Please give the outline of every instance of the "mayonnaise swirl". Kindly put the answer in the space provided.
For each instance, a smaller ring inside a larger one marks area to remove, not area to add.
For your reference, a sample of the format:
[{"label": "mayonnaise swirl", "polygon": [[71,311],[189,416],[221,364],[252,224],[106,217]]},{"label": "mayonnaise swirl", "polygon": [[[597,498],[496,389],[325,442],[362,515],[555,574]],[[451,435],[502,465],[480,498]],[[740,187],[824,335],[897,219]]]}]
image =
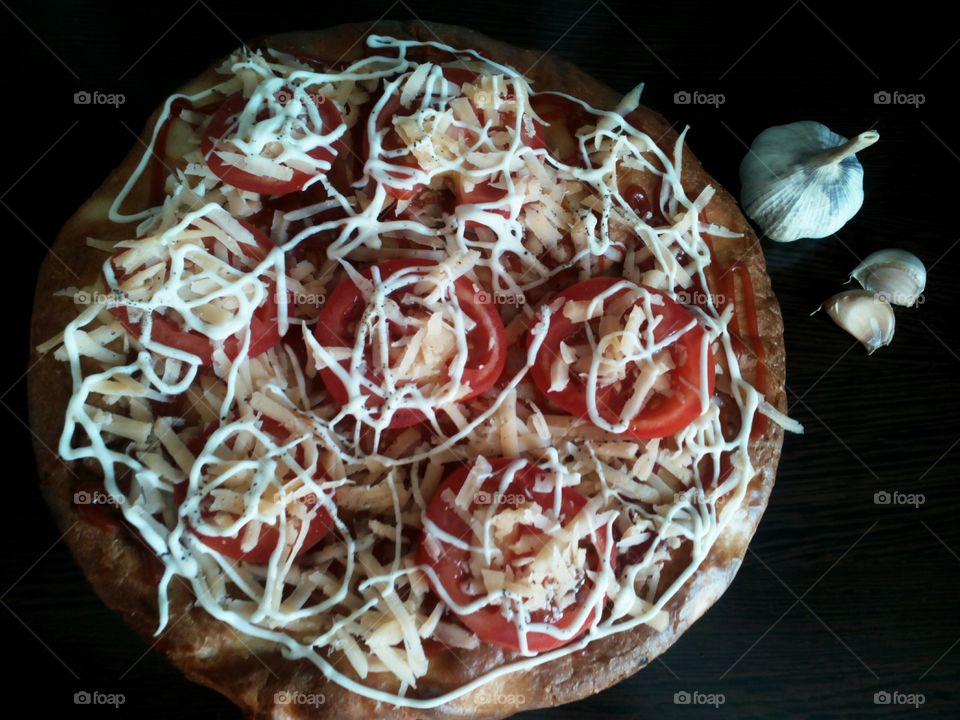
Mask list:
[{"label": "mayonnaise swirl", "polygon": [[[143,282],[118,276],[110,261],[93,287],[140,319],[137,338],[125,331],[103,302],[89,306],[50,344],[70,367],[73,386],[58,451],[65,460],[99,464],[106,490],[165,567],[158,590],[160,634],[171,624],[169,586],[177,576],[191,585],[198,607],[245,635],[276,644],[287,658],[310,660],[329,680],[366,697],[400,706],[430,708],[452,701],[495,679],[566,656],[601,638],[646,624],[664,629],[668,604],[699,567],[724,529],[739,516],[754,469],[748,449],[761,394],[743,377],[728,327],[732,311],[720,312],[710,295],[694,313],[721,362],[723,390],[740,414],[736,436],[724,438],[717,401],[702,393],[700,418],[673,437],[643,443],[618,435],[627,425],[603,420],[595,402],[603,351],[625,335],[622,330],[590,338],[589,422],[543,413],[528,375],[557,309],[525,302],[566,269],[586,278],[615,267],[626,277],[595,302],[640,282],[675,296],[696,284],[707,289],[711,255],[703,236],[733,237],[728,230],[699,221],[715,191],[688,197],[681,179],[685,130],[669,153],[626,119],[639,103],[639,87],[613,111],[598,110],[564,94],[594,120],[576,133],[577,164],[568,164],[526,141],[534,127],[531,82],[508,66],[439,43],[370,36],[371,54],[337,71],[322,72],[282,52],[236,52],[219,70],[225,79],[200,93],[168,97],[143,156],[109,209],[111,221],[137,224],[135,236],[114,248],[137,254]],[[590,499],[575,523],[579,533],[601,532],[616,552],[601,560],[574,621],[564,628],[536,621],[507,590],[495,590],[462,607],[444,591],[433,569],[416,564],[416,539],[462,547],[489,565],[501,552],[491,541],[495,510],[470,519],[476,535],[470,542],[446,535],[424,511],[448,464],[502,455],[518,458],[499,483],[504,493],[522,459],[540,466],[551,479],[557,512],[562,487],[572,487]],[[333,145],[360,121],[369,151],[362,177],[345,191],[321,171],[309,182],[323,187],[328,199],[274,215],[271,234],[278,246],[246,265],[231,260],[253,241],[244,219],[261,210],[263,197],[222,184],[195,149],[171,175],[163,204],[126,214],[120,211],[147,168],[163,123],[179,123],[200,134],[217,99],[241,93],[246,102],[236,119],[235,153],[314,173],[329,168],[309,153]],[[252,357],[251,320],[273,291],[279,296],[331,289],[331,277],[357,282],[367,302],[367,329],[350,349],[318,344],[300,307],[280,302],[280,334],[304,339],[309,360],[305,369],[289,342]],[[469,321],[450,286],[464,276],[485,292],[515,298],[505,315],[512,344],[530,324],[530,342],[494,389],[460,404]],[[521,653],[442,695],[422,699],[412,692],[431,665],[421,642],[429,637],[469,653],[479,641],[444,612],[463,614],[494,604],[517,624]],[[377,382],[364,372],[368,344],[384,359],[392,351],[385,327],[405,292],[446,328],[453,346],[448,380],[427,392],[385,363]],[[248,531],[275,526],[282,537],[265,566],[233,561],[197,537]],[[495,198],[417,214],[398,193],[454,182],[466,195],[486,182]],[[214,346],[212,370],[203,370],[198,355],[158,342],[152,330],[158,314],[175,318]],[[655,203],[666,224],[653,226],[624,197],[622,177],[630,172],[651,175],[662,187]],[[655,312],[646,293],[647,326],[633,330],[638,343],[622,362],[646,363],[690,327],[656,343],[651,332]],[[422,258],[436,263],[425,270],[364,279],[361,264],[385,257]],[[314,380],[320,366],[335,371],[352,398],[340,408]],[[324,511],[335,532],[298,558],[308,523]],[[390,418],[401,409],[422,412],[429,430],[388,431]],[[660,574],[682,544],[689,544],[691,563],[667,586]],[[335,103],[344,123],[324,129],[315,111],[316,98]],[[531,631],[569,642],[539,655],[526,643]],[[412,56],[425,47],[451,56],[446,64],[419,62]],[[212,501],[235,522],[215,524],[200,509]],[[317,237],[329,238],[323,258],[300,254]],[[403,148],[384,149],[388,129],[405,138]],[[217,421],[196,456],[190,446]],[[185,502],[175,502],[174,486],[187,486]],[[188,100],[192,109],[173,113],[176,99]],[[222,343],[232,337],[237,351],[228,357]],[[730,456],[731,473],[720,475],[723,455]],[[593,623],[581,637],[577,631],[593,612]],[[401,109],[380,117],[397,97]],[[284,428],[267,432],[263,417]],[[435,606],[427,578],[440,590]],[[178,411],[157,410],[178,400]],[[365,121],[359,108],[373,103]]]}]

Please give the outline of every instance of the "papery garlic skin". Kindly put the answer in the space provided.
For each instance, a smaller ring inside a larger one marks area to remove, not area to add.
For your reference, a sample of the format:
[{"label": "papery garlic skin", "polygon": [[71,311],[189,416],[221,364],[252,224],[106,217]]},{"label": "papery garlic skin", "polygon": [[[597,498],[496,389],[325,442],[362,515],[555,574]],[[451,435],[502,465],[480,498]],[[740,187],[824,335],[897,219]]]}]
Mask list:
[{"label": "papery garlic skin", "polygon": [[822,238],[834,233],[853,217],[863,204],[863,168],[854,153],[879,140],[879,132],[868,131],[848,140],[818,122],[802,121],[763,130],[755,139],[741,164],[740,173],[742,188],[741,203],[746,214],[758,224],[765,235],[776,241],[789,242],[804,238]]},{"label": "papery garlic skin", "polygon": [[926,277],[926,270],[922,261],[911,253],[898,249],[885,249],[873,253],[863,260],[850,274],[850,278],[856,280],[865,290],[881,295],[889,302],[895,305],[910,307],[917,305],[925,289]]},{"label": "papery garlic skin", "polygon": [[870,355],[879,348],[891,344],[895,329],[895,316],[892,307],[886,300],[871,292],[864,290],[852,290],[840,293],[827,300],[822,306],[830,317],[841,327],[862,343]]}]

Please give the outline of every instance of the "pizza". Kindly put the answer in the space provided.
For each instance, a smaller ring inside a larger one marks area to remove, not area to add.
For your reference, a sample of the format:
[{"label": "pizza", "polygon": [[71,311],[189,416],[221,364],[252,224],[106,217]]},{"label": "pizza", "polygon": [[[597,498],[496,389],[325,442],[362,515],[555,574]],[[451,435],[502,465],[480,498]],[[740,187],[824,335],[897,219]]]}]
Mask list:
[{"label": "pizza", "polygon": [[569,65],[450,26],[379,23],[376,34],[358,26],[271,37],[236,51],[166,99],[127,158],[64,227],[39,279],[32,325],[38,362],[30,377],[30,409],[42,487],[76,559],[100,597],[190,678],[225,694],[252,717],[498,717],[585,698],[636,672],[665,650],[716,601],[733,579],[770,495],[784,431],[800,429],[785,415],[783,327],[756,237],[731,197],[700,168],[681,133],[639,102],[639,88],[622,98]]}]

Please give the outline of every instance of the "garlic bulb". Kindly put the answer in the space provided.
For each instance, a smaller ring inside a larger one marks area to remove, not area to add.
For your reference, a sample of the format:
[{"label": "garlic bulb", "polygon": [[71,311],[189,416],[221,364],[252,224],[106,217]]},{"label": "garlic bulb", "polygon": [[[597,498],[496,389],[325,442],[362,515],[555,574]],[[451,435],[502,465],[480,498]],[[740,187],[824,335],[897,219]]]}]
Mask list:
[{"label": "garlic bulb", "polygon": [[880,295],[890,303],[907,307],[911,307],[917,304],[925,288],[926,270],[921,260],[911,253],[897,249],[885,249],[873,253],[863,260],[851,274],[850,278],[856,280],[864,289]]},{"label": "garlic bulb", "polygon": [[756,137],[740,168],[742,188],[741,201],[746,214],[759,225],[764,234],[776,241],[787,242],[803,238],[822,238],[834,233],[856,214],[863,202],[863,168],[854,154],[879,140],[879,132],[867,130],[849,141],[818,122],[803,121],[766,129]]},{"label": "garlic bulb", "polygon": [[840,293],[827,300],[823,306],[830,317],[841,327],[861,342],[871,355],[878,348],[889,345],[893,338],[895,327],[895,317],[891,305],[884,299],[867,290],[853,290]]}]

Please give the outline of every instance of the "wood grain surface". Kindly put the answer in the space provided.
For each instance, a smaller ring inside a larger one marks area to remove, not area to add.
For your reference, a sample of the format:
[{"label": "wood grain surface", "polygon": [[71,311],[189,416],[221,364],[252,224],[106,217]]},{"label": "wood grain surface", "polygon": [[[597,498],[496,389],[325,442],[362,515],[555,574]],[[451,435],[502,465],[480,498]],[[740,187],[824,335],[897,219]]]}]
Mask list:
[{"label": "wood grain surface", "polygon": [[[556,53],[623,92],[643,80],[645,102],[690,131],[689,142],[708,170],[736,196],[739,164],[753,136],[769,125],[813,118],[848,136],[875,126],[882,140],[864,154],[866,200],[862,210],[836,237],[783,245],[763,241],[770,273],[784,313],[790,413],[806,425],[806,435],[787,437],[774,496],[739,576],[721,601],[659,661],[624,683],[581,703],[522,717],[573,718],[958,716],[960,655],[960,529],[956,520],[960,463],[960,343],[957,278],[960,267],[957,184],[960,144],[952,109],[960,57],[956,26],[930,4],[901,5],[896,16],[823,2],[774,2],[754,6],[698,3],[478,2],[233,3],[5,2],[0,3],[0,39],[7,50],[0,199],[13,330],[7,341],[11,355],[0,383],[8,488],[0,615],[8,651],[3,688],[8,708],[25,703],[64,716],[235,718],[240,713],[216,694],[187,682],[100,604],[71,560],[36,489],[24,401],[29,316],[37,267],[57,229],[128,150],[144,119],[168,91],[247,37],[361,20],[421,18],[465,25],[513,44]],[[930,272],[923,305],[898,311],[895,343],[870,357],[816,308],[840,288],[861,257],[882,247],[904,247],[925,260]],[[120,107],[74,105],[74,92],[123,93]],[[123,694],[121,707],[75,705],[75,692]],[[881,492],[917,495],[919,506],[875,503]],[[674,102],[685,93],[715,96],[716,104]],[[895,102],[877,104],[877,92],[890,92]]]}]

